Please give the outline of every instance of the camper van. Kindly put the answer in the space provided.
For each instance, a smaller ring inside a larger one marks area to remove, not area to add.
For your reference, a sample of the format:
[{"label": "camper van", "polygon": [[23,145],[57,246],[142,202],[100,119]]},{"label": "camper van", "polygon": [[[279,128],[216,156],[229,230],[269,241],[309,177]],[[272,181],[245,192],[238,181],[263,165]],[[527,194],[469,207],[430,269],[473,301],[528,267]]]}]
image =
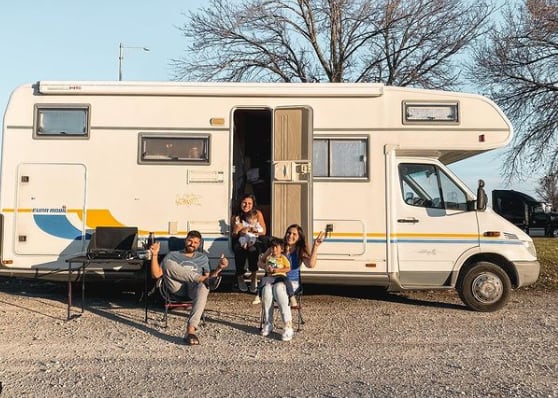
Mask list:
[{"label": "camper van", "polygon": [[[68,259],[86,251],[96,227],[137,227],[139,247],[151,233],[164,245],[170,237],[183,237],[190,230],[198,230],[204,235],[204,249],[213,261],[223,253],[231,259],[231,274],[235,266],[230,239],[230,219],[241,194],[254,193],[272,236],[282,236],[288,224],[301,224],[310,240],[323,230],[327,236],[320,248],[317,268],[302,270],[305,283],[382,286],[391,291],[456,288],[467,307],[481,311],[499,310],[509,298],[511,289],[534,283],[540,274],[533,239],[486,207],[486,195],[481,187],[476,195],[447,168],[449,164],[506,145],[512,137],[511,123],[494,103],[479,95],[354,83],[333,84],[219,83],[41,81],[16,88],[10,97],[4,118],[1,166],[0,275],[54,279],[65,279]],[[101,279],[142,277],[143,271],[127,263],[95,265],[94,273]]]}]

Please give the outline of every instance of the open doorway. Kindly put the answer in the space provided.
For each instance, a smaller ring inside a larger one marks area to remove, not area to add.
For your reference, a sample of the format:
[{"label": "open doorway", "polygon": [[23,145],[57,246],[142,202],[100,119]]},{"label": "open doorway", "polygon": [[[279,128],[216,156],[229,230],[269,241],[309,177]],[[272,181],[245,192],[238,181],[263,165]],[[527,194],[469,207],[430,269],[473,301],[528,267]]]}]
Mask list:
[{"label": "open doorway", "polygon": [[238,109],[234,111],[233,118],[234,125],[233,132],[233,186],[231,202],[233,212],[238,208],[239,198],[246,193],[251,193],[255,195],[258,207],[262,212],[269,231],[271,231],[272,222],[271,215],[271,175],[272,133],[272,111],[268,109]]}]

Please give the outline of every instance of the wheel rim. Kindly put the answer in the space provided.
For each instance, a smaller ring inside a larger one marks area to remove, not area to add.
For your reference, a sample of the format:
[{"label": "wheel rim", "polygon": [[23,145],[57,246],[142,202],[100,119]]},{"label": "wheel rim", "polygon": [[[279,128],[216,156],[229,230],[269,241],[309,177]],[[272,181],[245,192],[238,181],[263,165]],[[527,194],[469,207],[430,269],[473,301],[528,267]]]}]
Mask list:
[{"label": "wheel rim", "polygon": [[487,304],[495,303],[502,297],[503,293],[503,284],[500,278],[495,274],[487,272],[480,274],[473,280],[472,285],[472,293],[475,298],[480,302]]}]

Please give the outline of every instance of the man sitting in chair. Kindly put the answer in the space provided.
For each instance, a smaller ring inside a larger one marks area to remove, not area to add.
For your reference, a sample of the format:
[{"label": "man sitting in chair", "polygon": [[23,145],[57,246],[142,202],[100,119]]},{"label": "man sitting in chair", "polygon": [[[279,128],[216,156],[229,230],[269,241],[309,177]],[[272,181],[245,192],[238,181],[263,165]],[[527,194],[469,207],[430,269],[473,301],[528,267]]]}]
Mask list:
[{"label": "man sitting in chair", "polygon": [[212,279],[218,277],[221,271],[228,266],[228,259],[221,255],[217,268],[209,273],[209,261],[206,254],[198,251],[202,240],[201,234],[197,231],[191,230],[185,238],[185,251],[171,251],[165,256],[160,266],[158,259],[158,254],[161,246],[158,241],[151,246],[151,276],[156,279],[163,277],[163,282],[171,294],[181,297],[189,297],[192,301],[192,308],[187,323],[187,328],[184,340],[188,345],[199,345],[199,340],[196,334],[206,304],[209,291],[208,284],[212,283]]}]

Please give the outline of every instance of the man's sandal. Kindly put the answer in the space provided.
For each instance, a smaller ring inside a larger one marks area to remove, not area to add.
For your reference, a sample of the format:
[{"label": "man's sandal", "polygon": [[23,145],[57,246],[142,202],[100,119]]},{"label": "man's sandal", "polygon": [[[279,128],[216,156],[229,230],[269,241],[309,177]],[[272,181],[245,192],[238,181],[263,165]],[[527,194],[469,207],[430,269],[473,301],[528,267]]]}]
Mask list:
[{"label": "man's sandal", "polygon": [[199,345],[200,343],[198,337],[194,334],[186,334],[188,335],[184,337],[184,340],[187,345]]}]

